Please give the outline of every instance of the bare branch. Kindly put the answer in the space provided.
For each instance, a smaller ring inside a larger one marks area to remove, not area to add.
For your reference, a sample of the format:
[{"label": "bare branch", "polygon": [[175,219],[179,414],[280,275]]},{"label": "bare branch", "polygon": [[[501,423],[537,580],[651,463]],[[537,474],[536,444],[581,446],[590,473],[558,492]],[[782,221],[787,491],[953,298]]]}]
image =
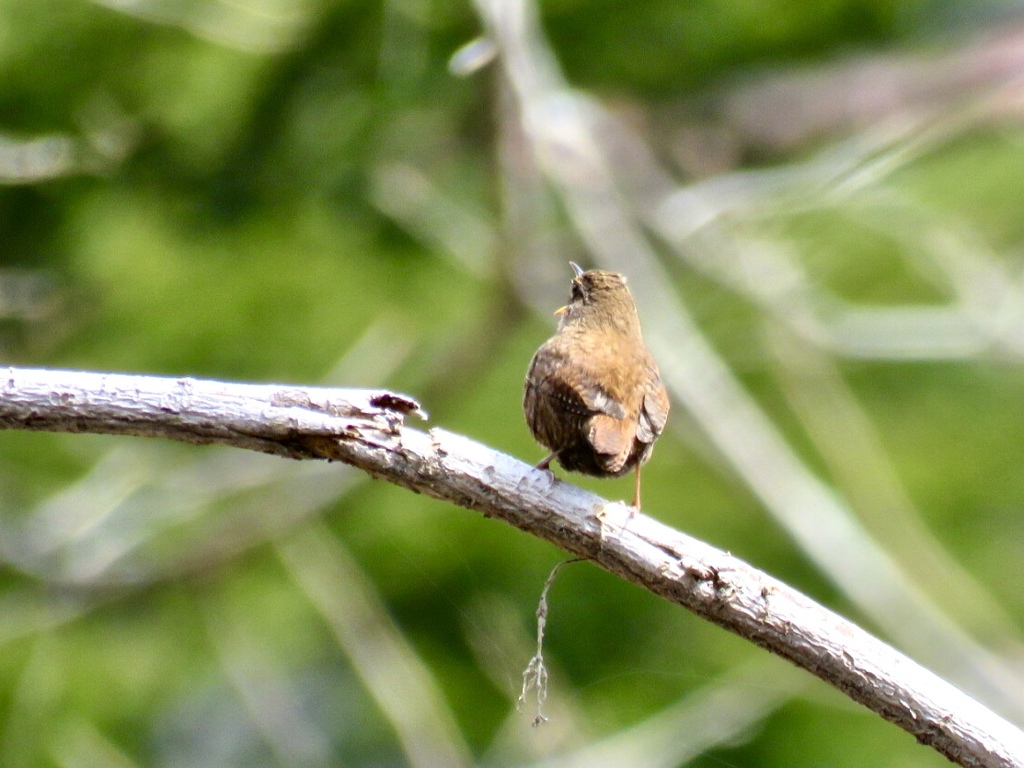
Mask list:
[{"label": "bare branch", "polygon": [[163,437],[195,443],[218,443],[295,458],[322,458],[342,461],[401,486],[499,518],[654,592],[806,669],[963,766],[1024,766],[1024,734],[959,690],[849,622],[738,559],[641,514],[630,520],[627,506],[608,501],[464,437],[436,428],[427,433],[405,426],[404,416],[421,411],[413,399],[384,391],[328,389],[228,383],[182,379],[9,368],[0,382],[0,428]]},{"label": "bare branch", "polygon": [[417,413],[426,418],[414,401],[387,391],[298,387],[228,383],[192,379],[11,368],[0,384],[0,427],[57,432],[83,432],[166,438],[199,444],[220,444],[294,458],[326,458],[320,447],[323,438],[358,434],[386,442],[392,440],[405,414]]}]

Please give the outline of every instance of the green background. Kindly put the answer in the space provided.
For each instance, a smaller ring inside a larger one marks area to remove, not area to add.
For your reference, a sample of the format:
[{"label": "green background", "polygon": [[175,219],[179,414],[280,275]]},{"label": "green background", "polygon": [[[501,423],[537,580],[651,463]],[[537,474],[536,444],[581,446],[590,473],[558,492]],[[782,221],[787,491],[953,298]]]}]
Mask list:
[{"label": "green background", "polygon": [[[523,372],[568,291],[568,259],[591,262],[571,208],[537,173],[527,140],[510,138],[517,112],[498,61],[465,78],[449,73],[448,58],[483,29],[472,5],[460,2],[343,2],[324,0],[113,2],[0,0],[0,351],[9,365],[397,389],[419,399],[436,424],[535,463],[544,453],[529,437],[520,409]],[[145,440],[6,432],[0,441],[0,765],[353,766],[455,764],[417,756],[409,740],[438,738],[470,764],[606,764],[585,749],[618,740],[637,752],[615,764],[722,766],[945,766],[946,760],[816,680],[718,628],[586,564],[564,569],[552,591],[545,649],[552,679],[543,728],[515,709],[521,673],[532,653],[539,590],[562,552],[493,520],[369,479],[350,470]],[[910,581],[989,654],[1019,662],[1024,598],[1023,345],[1018,345],[1024,302],[1024,142],[1015,105],[1001,90],[955,77],[997,43],[982,31],[1015,29],[996,4],[976,5],[969,27],[955,3],[554,0],[540,4],[540,22],[567,81],[639,136],[674,183],[707,192],[719,178],[727,212],[715,225],[736,243],[783,250],[821,294],[845,306],[910,310],[973,296],[974,318],[989,340],[955,353],[928,352],[909,359],[820,345],[793,331],[784,301],[772,305],[679,254],[709,246],[702,229],[680,246],[651,238],[676,291],[716,350],[812,472],[833,486]],[[679,402],[645,474],[645,512],[751,562],[899,645],[799,549]],[[876,111],[852,98],[841,71],[881,61],[865,91],[894,103]],[[859,152],[863,179],[799,174]],[[610,499],[629,498],[629,480],[580,482]],[[800,122],[806,106],[834,107],[840,117],[814,129]],[[924,556],[922,539],[963,569],[964,579]],[[318,603],[317,578],[333,585],[337,603]],[[783,180],[779,195],[756,186],[777,171]],[[412,707],[402,716],[380,703],[391,695]],[[796,139],[772,140],[770,126],[794,127]],[[935,110],[900,134],[922,104]],[[790,82],[789,100],[764,95]],[[422,678],[433,696],[416,700]]]}]

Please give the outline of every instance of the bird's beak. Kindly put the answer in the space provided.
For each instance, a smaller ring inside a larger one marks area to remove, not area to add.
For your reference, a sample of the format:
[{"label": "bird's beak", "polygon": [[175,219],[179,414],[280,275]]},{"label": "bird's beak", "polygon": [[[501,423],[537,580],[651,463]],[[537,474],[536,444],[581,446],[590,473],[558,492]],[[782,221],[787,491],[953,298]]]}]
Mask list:
[{"label": "bird's beak", "polygon": [[[578,280],[584,273],[584,271],[577,263],[570,261],[569,263],[574,272],[574,282]],[[567,305],[558,309],[553,313],[557,316],[562,316],[567,311],[568,307]]]}]

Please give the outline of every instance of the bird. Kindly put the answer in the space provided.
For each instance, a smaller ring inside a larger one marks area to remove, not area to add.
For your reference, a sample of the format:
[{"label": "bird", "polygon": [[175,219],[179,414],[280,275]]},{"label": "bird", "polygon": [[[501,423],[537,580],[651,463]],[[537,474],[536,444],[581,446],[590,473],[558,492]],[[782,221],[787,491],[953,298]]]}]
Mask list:
[{"label": "bird", "polygon": [[524,385],[523,407],[527,423],[535,440],[551,452],[536,467],[547,470],[554,459],[566,470],[598,477],[620,477],[635,469],[634,512],[641,507],[641,467],[650,457],[654,443],[666,425],[670,404],[659,369],[643,340],[637,309],[623,274],[602,270],[584,271],[576,262],[569,262],[574,274],[568,304],[555,312],[559,317],[556,333],[537,350],[530,363]]}]

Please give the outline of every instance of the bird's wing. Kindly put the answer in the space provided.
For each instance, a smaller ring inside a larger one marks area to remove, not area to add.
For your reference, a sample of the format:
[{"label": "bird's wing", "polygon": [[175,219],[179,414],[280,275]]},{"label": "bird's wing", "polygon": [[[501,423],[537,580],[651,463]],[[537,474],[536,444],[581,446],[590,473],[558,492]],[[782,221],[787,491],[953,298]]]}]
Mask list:
[{"label": "bird's wing", "polygon": [[580,393],[584,401],[594,414],[591,420],[588,438],[595,451],[606,458],[599,461],[606,471],[616,473],[622,469],[631,454],[637,425],[627,417],[627,412],[623,404],[596,386],[581,388]]},{"label": "bird's wing", "polygon": [[625,406],[598,386],[588,374],[585,368],[575,367],[576,380],[569,384],[564,378],[550,374],[558,368],[569,365],[569,359],[560,356],[553,350],[547,350],[547,354],[537,354],[531,363],[526,382],[526,399],[542,400],[548,408],[556,409],[565,415],[578,417],[581,428],[585,419],[590,420],[587,438],[595,452],[609,458],[600,462],[607,472],[619,472],[631,453],[637,424],[628,418]]},{"label": "bird's wing", "polygon": [[615,419],[625,419],[627,414],[623,405],[617,400],[598,387],[592,385],[576,388],[584,404],[595,414],[604,414]]},{"label": "bird's wing", "polygon": [[593,414],[593,409],[589,406],[584,398],[576,388],[559,379],[548,377],[540,380],[539,384],[537,384],[538,392],[552,401],[552,405],[565,412],[582,418],[586,418]]},{"label": "bird's wing", "polygon": [[645,393],[636,431],[636,438],[642,442],[650,444],[660,435],[666,424],[670,406],[669,398],[659,374],[655,368],[654,373]]},{"label": "bird's wing", "polygon": [[614,418],[605,414],[596,414],[591,421],[589,436],[589,441],[597,453],[608,458],[600,462],[606,471],[613,473],[619,472],[625,465],[632,451],[637,424],[629,420]]},{"label": "bird's wing", "polygon": [[[586,370],[574,365],[572,360],[557,348],[543,348],[534,357],[528,370],[525,386],[527,397],[540,394],[553,398],[558,404],[559,408],[580,416],[589,416],[597,414],[606,414],[617,419],[623,419],[627,416],[624,406],[594,383]],[[559,369],[575,371],[577,380],[570,383],[562,376],[554,375]]]},{"label": "bird's wing", "polygon": [[554,450],[561,449],[565,430],[574,428],[579,429],[593,413],[576,390],[552,374],[561,363],[556,351],[543,346],[534,357],[527,374],[524,389],[524,410],[532,433],[543,445]]}]

